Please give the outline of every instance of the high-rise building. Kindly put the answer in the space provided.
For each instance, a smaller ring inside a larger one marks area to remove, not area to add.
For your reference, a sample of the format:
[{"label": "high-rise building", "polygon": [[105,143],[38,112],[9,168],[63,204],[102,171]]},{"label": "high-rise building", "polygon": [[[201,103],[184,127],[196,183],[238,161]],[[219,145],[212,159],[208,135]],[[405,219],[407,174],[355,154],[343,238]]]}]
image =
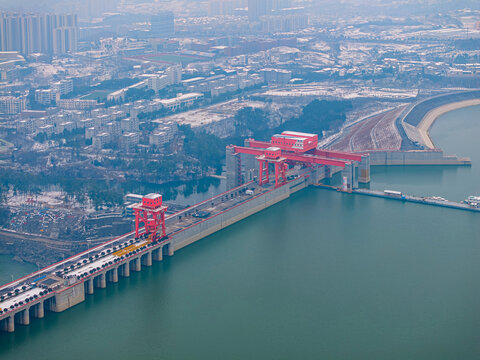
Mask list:
[{"label": "high-rise building", "polygon": [[121,1],[115,0],[82,0],[77,2],[78,15],[83,18],[83,17],[90,18],[97,18],[106,13],[111,12],[115,12],[117,8],[117,4]]},{"label": "high-rise building", "polygon": [[77,34],[78,30],[77,15],[34,14],[0,13],[0,51],[17,51],[26,55],[33,53],[60,54],[77,51]]},{"label": "high-rise building", "polygon": [[165,72],[168,77],[169,83],[171,85],[180,83],[182,79],[182,66],[179,64],[176,65],[168,67]]},{"label": "high-rise building", "polygon": [[277,12],[281,11],[283,9],[289,8],[293,5],[291,0],[248,0],[248,16],[250,21],[259,21],[262,16],[266,16],[273,15]]},{"label": "high-rise building", "polygon": [[298,31],[304,29],[308,27],[308,16],[305,14],[300,13],[296,14],[291,14],[272,16],[265,16],[261,18],[262,31],[270,33],[285,32],[291,32]]},{"label": "high-rise building", "polygon": [[163,38],[173,36],[175,31],[174,28],[174,16],[173,12],[166,11],[158,14],[151,16],[151,37],[159,38]]},{"label": "high-rise building", "polygon": [[224,15],[233,15],[236,9],[243,8],[247,7],[247,0],[209,0],[209,16]]},{"label": "high-rise building", "polygon": [[250,21],[257,21],[259,20],[261,16],[267,15],[271,10],[271,0],[248,0],[248,16]]},{"label": "high-rise building", "polygon": [[64,54],[70,52],[77,52],[77,29],[73,27],[58,27],[53,30],[53,35],[52,48],[53,54]]}]

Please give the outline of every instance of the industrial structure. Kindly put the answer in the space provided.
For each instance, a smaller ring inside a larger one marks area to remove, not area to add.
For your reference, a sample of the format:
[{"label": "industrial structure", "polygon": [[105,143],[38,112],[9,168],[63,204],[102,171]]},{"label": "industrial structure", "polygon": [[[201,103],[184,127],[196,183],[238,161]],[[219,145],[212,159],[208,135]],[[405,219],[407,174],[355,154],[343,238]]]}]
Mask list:
[{"label": "industrial structure", "polygon": [[178,250],[287,198],[292,194],[336,173],[341,171],[343,180],[342,190],[350,192],[361,182],[368,182],[370,178],[369,154],[355,154],[317,149],[318,135],[286,131],[272,137],[270,143],[248,139],[243,146],[230,146],[226,147],[227,175],[227,191],[202,202],[166,216],[166,207],[160,194],[149,194],[134,201],[142,200],[132,206],[135,217],[135,230],[129,233],[0,287],[0,329],[13,333],[16,324],[29,325],[31,316],[41,318],[45,316],[45,311],[61,312],[85,300],[85,294],[94,294],[95,287],[105,288],[108,282],[118,283],[120,276],[129,277],[131,271],[141,271],[142,266],[152,266],[153,260],[161,262],[164,256],[172,256]]},{"label": "industrial structure", "polygon": [[[161,229],[161,238],[165,238],[166,236],[165,213],[168,207],[162,204],[162,195],[152,193],[143,197],[142,202],[133,206],[135,217],[135,237],[138,238],[146,234],[151,235],[152,242],[157,240],[159,226]],[[143,233],[140,233],[140,226],[143,222]]]},{"label": "industrial structure", "polygon": [[[274,167],[275,181],[275,187],[283,185],[287,180],[286,175],[289,167],[299,165],[303,167],[317,169],[322,168],[322,172],[318,174],[318,181],[342,170],[342,190],[350,191],[357,187],[359,183],[370,183],[370,162],[369,155],[317,149],[318,143],[318,135],[291,131],[285,131],[280,134],[273,135],[270,142],[265,142],[247,139],[243,147],[239,146],[227,146],[227,187],[232,188],[238,186],[244,182],[250,180],[258,179],[259,186],[269,182],[270,167]],[[258,171],[255,167],[255,160],[258,160]]]}]

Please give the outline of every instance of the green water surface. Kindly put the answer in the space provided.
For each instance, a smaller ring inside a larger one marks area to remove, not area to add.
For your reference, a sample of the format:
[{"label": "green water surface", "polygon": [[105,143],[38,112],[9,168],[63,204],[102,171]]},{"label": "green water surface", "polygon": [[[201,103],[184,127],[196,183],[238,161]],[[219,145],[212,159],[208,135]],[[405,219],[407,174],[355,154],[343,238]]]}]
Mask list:
[{"label": "green water surface", "polygon": [[[480,359],[480,214],[340,193],[311,187],[294,195],[285,201],[177,252],[174,256],[108,286],[87,297],[86,301],[63,313],[47,313],[44,319],[34,319],[30,326],[18,326],[14,334],[0,333],[0,359],[232,359],[463,359]],[[419,167],[374,169],[371,188],[393,188],[421,195],[432,194],[460,200],[469,194],[479,193],[480,135],[479,106],[446,114],[435,124],[432,132],[435,142],[447,152],[472,157],[472,168]]]}]

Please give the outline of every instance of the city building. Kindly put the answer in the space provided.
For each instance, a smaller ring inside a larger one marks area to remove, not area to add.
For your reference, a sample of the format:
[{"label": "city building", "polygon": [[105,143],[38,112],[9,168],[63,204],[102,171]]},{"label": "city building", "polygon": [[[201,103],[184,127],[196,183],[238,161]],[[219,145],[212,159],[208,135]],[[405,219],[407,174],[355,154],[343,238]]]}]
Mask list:
[{"label": "city building", "polygon": [[167,68],[165,72],[168,77],[168,80],[171,85],[180,83],[182,79],[182,66],[179,64]]},{"label": "city building", "polygon": [[60,99],[56,101],[57,105],[57,106],[63,109],[70,110],[85,110],[93,108],[98,105],[98,104],[96,100],[77,99]]},{"label": "city building", "polygon": [[1,96],[0,99],[0,113],[3,114],[17,114],[22,112],[26,107],[26,101],[24,97],[5,96]]},{"label": "city building", "polygon": [[70,52],[77,52],[77,36],[78,28],[71,26],[67,27],[58,27],[53,30],[53,39],[52,50],[54,55],[64,54]]},{"label": "city building", "polygon": [[110,134],[106,132],[102,132],[93,136],[92,140],[92,144],[95,149],[99,150],[104,148],[106,144],[110,143],[111,142],[111,138]]},{"label": "city building", "polygon": [[168,134],[162,131],[157,131],[149,135],[149,144],[154,147],[161,147],[167,144],[170,140]]},{"label": "city building", "polygon": [[39,89],[35,90],[35,101],[40,104],[45,105],[49,105],[53,103],[56,103],[57,100],[60,100],[60,96],[58,92],[56,90],[52,89]]},{"label": "city building", "polygon": [[72,131],[75,127],[74,123],[70,121],[66,122],[64,122],[57,125],[56,129],[56,133],[59,134],[61,134],[65,131]]},{"label": "city building", "polygon": [[170,84],[170,77],[167,75],[160,75],[156,76],[153,76],[148,78],[147,82],[147,86],[148,88],[153,90],[156,92],[163,89]]},{"label": "city building", "polygon": [[267,33],[288,32],[295,32],[304,29],[308,27],[308,16],[303,13],[294,13],[292,14],[278,15],[264,16],[260,18],[261,23],[262,31]]},{"label": "city building", "polygon": [[286,84],[291,80],[292,76],[292,72],[288,70],[272,69],[265,69],[260,72],[263,76],[264,80],[264,82],[269,83],[275,83]]},{"label": "city building", "polygon": [[43,133],[47,135],[49,135],[53,134],[55,129],[54,125],[50,124],[46,124],[48,125],[45,125],[38,127],[38,131],[39,133]]},{"label": "city building", "polygon": [[123,134],[121,138],[121,147],[125,152],[130,153],[135,152],[136,148],[139,143],[139,133],[135,132],[129,132],[124,134]]},{"label": "city building", "polygon": [[165,124],[167,125],[159,126],[149,137],[149,144],[153,147],[162,147],[169,143],[173,138],[175,134],[177,131],[177,126],[172,124]]},{"label": "city building", "polygon": [[175,111],[180,108],[190,107],[191,106],[197,101],[201,99],[203,99],[204,95],[200,93],[187,93],[189,94],[185,94],[175,97],[177,98],[166,99],[162,99],[161,102],[164,107],[172,111]]},{"label": "city building", "polygon": [[77,49],[77,41],[78,23],[76,15],[60,14],[40,14],[12,13],[4,12],[0,14],[0,51],[17,51],[25,55],[34,53],[59,54],[63,54],[69,52],[75,52]]},{"label": "city building", "polygon": [[120,122],[116,121],[112,121],[114,122],[107,123],[105,127],[105,130],[114,137],[119,137],[117,136],[121,135],[121,126]]},{"label": "city building", "polygon": [[93,119],[89,118],[85,118],[87,119],[82,119],[77,122],[77,127],[82,128],[88,129],[94,125],[94,123]]},{"label": "city building", "polygon": [[151,15],[151,37],[158,38],[163,38],[173,36],[175,32],[174,27],[174,16],[173,12],[168,11],[162,12],[156,15]]},{"label": "city building", "polygon": [[248,0],[248,17],[250,21],[259,21],[261,16],[262,16],[266,15],[270,13],[272,9],[271,4],[272,6],[271,0]]},{"label": "city building", "polygon": [[129,118],[121,119],[120,124],[121,130],[125,132],[133,132],[138,131],[139,127],[139,123],[137,118],[134,118],[133,117]]},{"label": "city building", "polygon": [[209,16],[215,16],[219,15],[223,16],[228,15],[234,15],[236,10],[245,8],[247,5],[247,0],[209,0]]},{"label": "city building", "polygon": [[91,139],[95,136],[96,132],[96,131],[95,127],[85,127],[85,138],[87,139]]},{"label": "city building", "polygon": [[73,91],[73,80],[68,79],[66,80],[61,80],[57,82],[51,84],[51,87],[57,91],[60,95],[64,95],[68,94]]}]

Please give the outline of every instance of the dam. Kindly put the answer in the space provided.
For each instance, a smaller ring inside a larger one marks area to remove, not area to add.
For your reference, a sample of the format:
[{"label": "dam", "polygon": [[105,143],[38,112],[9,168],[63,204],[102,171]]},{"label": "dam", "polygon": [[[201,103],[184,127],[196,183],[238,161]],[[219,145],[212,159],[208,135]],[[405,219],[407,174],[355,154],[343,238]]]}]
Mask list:
[{"label": "dam", "polygon": [[[152,266],[152,261],[162,261],[164,257],[174,255],[176,251],[243,219],[288,198],[296,192],[330,177],[335,173],[342,171],[342,186],[345,191],[351,191],[357,187],[359,182],[370,182],[370,159],[368,154],[355,154],[332,152],[317,149],[315,139],[311,143],[302,135],[314,135],[296,133],[276,137],[271,144],[247,140],[244,147],[227,146],[227,181],[229,190],[174,214],[164,219],[165,235],[152,239],[148,232],[149,220],[144,221],[145,234],[129,233],[65,260],[5,285],[0,288],[0,324],[3,331],[14,332],[16,324],[29,325],[32,317],[43,318],[46,311],[61,312],[84,301],[86,295],[95,294],[95,288],[105,288],[109,282],[116,283],[122,277],[129,277],[132,271],[141,271],[143,267]],[[296,139],[290,143],[291,137],[303,138],[300,145]],[[289,151],[289,146],[301,150]]]}]

